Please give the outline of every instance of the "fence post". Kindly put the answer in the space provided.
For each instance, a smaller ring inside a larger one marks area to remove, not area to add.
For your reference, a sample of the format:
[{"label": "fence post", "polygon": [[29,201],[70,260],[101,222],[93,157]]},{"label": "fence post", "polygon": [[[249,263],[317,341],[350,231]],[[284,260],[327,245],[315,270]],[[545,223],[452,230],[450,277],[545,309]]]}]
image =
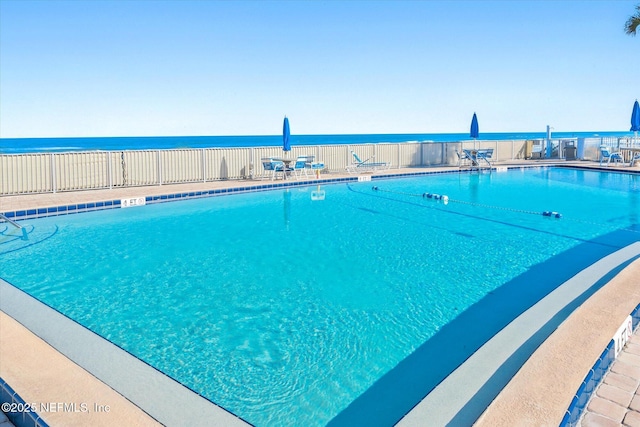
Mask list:
[{"label": "fence post", "polygon": [[158,185],[162,186],[162,170],[161,151],[159,150],[157,150],[157,167],[158,181]]},{"label": "fence post", "polygon": [[110,151],[107,151],[107,153],[108,159],[107,157],[108,163],[108,178],[109,188],[112,189],[113,187],[112,168],[112,156]]},{"label": "fence post", "polygon": [[254,179],[256,165],[257,163],[255,159],[255,151],[253,147],[252,146],[249,150],[249,169],[248,173],[249,179]]},{"label": "fence post", "polygon": [[57,192],[56,183],[56,178],[57,180],[56,174],[54,157],[54,153],[51,153],[50,156],[51,179],[52,183],[52,192],[55,193]]},{"label": "fence post", "polygon": [[203,147],[201,150],[201,162],[202,178],[202,182],[206,182],[207,178],[207,172],[206,163],[205,150]]}]

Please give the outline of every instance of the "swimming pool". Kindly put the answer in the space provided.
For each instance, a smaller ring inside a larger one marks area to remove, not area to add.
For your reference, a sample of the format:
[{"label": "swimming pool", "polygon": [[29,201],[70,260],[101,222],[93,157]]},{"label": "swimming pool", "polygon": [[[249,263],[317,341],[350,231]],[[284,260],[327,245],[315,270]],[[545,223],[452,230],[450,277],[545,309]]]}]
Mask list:
[{"label": "swimming pool", "polygon": [[[551,168],[486,174],[442,174],[422,177],[270,191],[26,221],[30,241],[4,239],[0,248],[3,278],[122,347],[206,397],[256,425],[321,425],[340,419],[340,412],[419,347],[439,344],[442,333],[465,328],[465,312],[486,310],[486,331],[477,338],[466,337],[456,353],[429,361],[436,373],[432,384],[423,384],[425,394],[487,336],[588,263],[631,242],[640,240],[640,176]],[[485,304],[486,296],[508,285],[518,299]],[[424,197],[424,193],[447,194],[449,203]],[[541,215],[545,210],[562,213],[562,219]]]}]

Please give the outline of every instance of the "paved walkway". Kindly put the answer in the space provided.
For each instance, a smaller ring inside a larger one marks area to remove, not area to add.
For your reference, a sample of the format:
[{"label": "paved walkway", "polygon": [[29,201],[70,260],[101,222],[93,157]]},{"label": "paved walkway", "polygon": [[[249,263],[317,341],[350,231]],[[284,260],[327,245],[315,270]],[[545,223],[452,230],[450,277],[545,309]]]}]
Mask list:
[{"label": "paved walkway", "polygon": [[612,427],[619,426],[640,427],[640,327],[638,327],[632,337],[618,357],[592,397],[580,422],[580,427]]},{"label": "paved walkway", "polygon": [[[542,343],[499,394],[475,423],[476,427],[553,426],[559,425],[584,378],[624,321],[640,302],[640,287],[638,283],[640,275],[640,259],[637,259],[614,277],[580,306]],[[627,355],[617,361],[625,361]]]},{"label": "paved walkway", "polygon": [[[243,187],[250,185],[267,185],[275,182],[270,180],[254,179],[256,180],[227,180],[204,182],[147,186],[61,192],[55,193],[27,194],[0,196],[0,212],[58,206],[67,204],[86,203],[117,199],[170,194],[197,191]],[[581,161],[552,161],[548,160],[532,161],[524,161],[497,162],[494,166],[534,166],[573,165],[585,168],[599,168],[599,164],[595,162]],[[393,169],[376,172],[372,175],[387,175],[441,171],[458,171],[459,167],[453,166],[445,167],[418,167]],[[357,174],[344,173],[337,173],[323,174],[318,184],[322,184],[322,180],[351,177],[357,177]],[[611,167],[607,170],[627,172],[640,172],[640,166],[636,167]],[[276,183],[283,183],[279,179]]]}]

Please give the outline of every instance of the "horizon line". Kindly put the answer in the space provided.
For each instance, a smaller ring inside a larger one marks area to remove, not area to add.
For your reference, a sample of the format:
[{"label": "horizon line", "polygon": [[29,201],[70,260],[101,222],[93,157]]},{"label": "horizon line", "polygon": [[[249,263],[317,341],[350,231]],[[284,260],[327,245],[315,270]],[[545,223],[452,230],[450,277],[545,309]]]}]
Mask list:
[{"label": "horizon line", "polygon": [[[239,137],[282,137],[282,134],[238,134],[234,135],[104,135],[82,136],[18,136],[4,137],[0,136],[0,140],[23,139],[75,139],[98,138],[207,138],[212,137],[216,138]],[[324,134],[320,133],[300,134],[292,134],[291,137],[300,136],[345,136],[368,135],[468,135],[470,132],[413,132],[391,133],[383,132],[385,133],[330,133]],[[570,130],[566,131],[553,131],[552,134],[580,133],[590,133],[594,134],[603,133],[612,133],[633,134],[633,131],[615,130],[589,130],[585,131],[579,130]],[[495,131],[481,132],[480,135],[485,134],[502,134],[533,133],[546,134],[546,131],[532,131],[523,130],[519,131]]]}]

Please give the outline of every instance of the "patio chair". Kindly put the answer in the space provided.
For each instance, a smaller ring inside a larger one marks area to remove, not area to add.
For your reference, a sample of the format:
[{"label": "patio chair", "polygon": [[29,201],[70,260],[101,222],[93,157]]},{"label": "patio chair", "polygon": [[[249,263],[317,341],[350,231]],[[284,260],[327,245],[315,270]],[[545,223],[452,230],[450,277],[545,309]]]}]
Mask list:
[{"label": "patio chair", "polygon": [[459,152],[456,148],[456,154],[458,158],[458,167],[466,166],[469,162],[473,161],[472,160],[467,151]]},{"label": "patio chair", "polygon": [[601,155],[600,164],[601,167],[605,159],[608,166],[612,160],[614,163],[623,161],[622,154],[621,152],[612,152],[611,148],[607,146],[603,145],[600,148]]},{"label": "patio chair", "polygon": [[286,173],[293,171],[293,168],[285,166],[284,162],[281,160],[275,160],[271,158],[263,158],[262,161],[264,172],[262,176],[262,179],[270,175],[272,180],[276,179],[278,173],[281,173],[284,179]]},{"label": "patio chair", "polygon": [[281,173],[283,179],[286,179],[286,174],[293,172],[293,168],[290,168],[292,167],[286,165],[284,161],[280,160],[272,159],[272,164],[274,169],[274,173],[272,179],[276,179],[278,173]]},{"label": "patio chair", "polygon": [[261,160],[263,167],[263,173],[261,177],[261,181],[262,180],[266,177],[271,177],[272,179],[275,174],[275,169],[272,161],[271,158],[262,158]]},{"label": "patio chair", "polygon": [[492,157],[494,149],[490,148],[492,149],[479,149],[477,152],[476,159],[479,160],[484,160],[488,165],[490,167],[492,166],[490,160]]},{"label": "patio chair", "polygon": [[311,163],[315,156],[309,156],[303,155],[305,156],[298,156],[296,161],[293,166],[293,172],[298,180],[303,175],[308,178],[307,169],[311,170]]},{"label": "patio chair", "polygon": [[350,173],[356,173],[368,171],[375,171],[379,169],[390,169],[390,162],[379,162],[371,161],[376,156],[373,156],[366,160],[361,160],[357,154],[353,150],[351,151],[352,157],[352,163],[345,169]]}]

